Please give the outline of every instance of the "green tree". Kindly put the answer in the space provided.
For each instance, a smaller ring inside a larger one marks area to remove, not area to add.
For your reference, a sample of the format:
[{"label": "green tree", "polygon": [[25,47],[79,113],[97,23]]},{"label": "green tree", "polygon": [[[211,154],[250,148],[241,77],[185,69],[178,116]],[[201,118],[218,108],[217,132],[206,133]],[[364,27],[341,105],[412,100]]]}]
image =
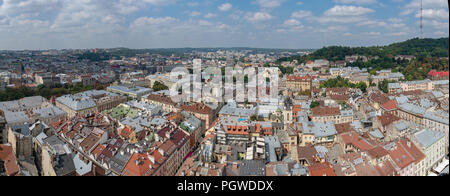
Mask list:
[{"label": "green tree", "polygon": [[320,106],[320,102],[316,101],[314,101],[310,104],[310,108],[312,109],[316,107]]}]

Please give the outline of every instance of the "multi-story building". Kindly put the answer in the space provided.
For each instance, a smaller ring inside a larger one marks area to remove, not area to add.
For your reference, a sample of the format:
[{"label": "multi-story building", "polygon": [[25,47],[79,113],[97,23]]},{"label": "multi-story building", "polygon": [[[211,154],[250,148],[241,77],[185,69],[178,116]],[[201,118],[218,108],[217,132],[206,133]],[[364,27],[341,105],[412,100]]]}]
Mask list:
[{"label": "multi-story building", "polygon": [[[448,113],[446,114],[435,112],[426,112],[424,115],[424,126],[431,130],[439,131],[440,132],[445,134],[445,146],[448,147],[449,145],[449,122]],[[448,154],[448,148],[445,148],[447,152]]]},{"label": "multi-story building", "polygon": [[439,164],[445,156],[446,154],[446,143],[445,138],[446,138],[444,133],[438,131],[426,130],[422,130],[422,131],[415,133],[414,136],[416,142],[426,156],[424,164],[424,168],[426,172],[428,172]]},{"label": "multi-story building", "polygon": [[138,86],[133,86],[129,87],[125,86],[111,86],[106,89],[111,92],[129,96],[129,97],[140,100],[142,96],[146,95],[152,92],[153,90],[151,89]]},{"label": "multi-story building", "polygon": [[304,76],[287,76],[286,83],[286,88],[291,90],[295,92],[300,92],[311,91],[312,87],[312,77],[308,75]]},{"label": "multi-story building", "polygon": [[326,122],[330,121],[336,123],[334,124],[339,124],[351,122],[353,121],[353,112],[350,110],[345,110],[341,111],[338,107],[320,107],[320,106],[312,109],[312,121],[315,122]]},{"label": "multi-story building", "polygon": [[415,81],[409,81],[403,82],[396,84],[391,85],[392,90],[393,89],[397,89],[393,87],[398,87],[399,85],[402,91],[407,91],[424,90],[422,91],[428,90],[432,90],[434,89],[434,85],[432,81],[428,79],[427,80]]},{"label": "multi-story building", "polygon": [[62,109],[67,113],[69,117],[73,117],[78,115],[80,116],[96,112],[100,112],[111,109],[122,103],[127,102],[126,97],[120,96],[116,94],[101,90],[100,91],[96,90],[87,91],[73,95],[65,95],[61,97],[55,98],[56,105]]},{"label": "multi-story building", "polygon": [[44,123],[49,124],[60,120],[66,118],[67,113],[51,104],[48,100],[40,96],[36,96],[32,97],[28,97],[13,101],[0,102],[0,110],[6,121],[9,126],[19,125],[23,125],[25,123],[31,124],[39,120]]},{"label": "multi-story building", "polygon": [[299,135],[301,135],[301,139],[300,146],[305,146],[309,144],[313,144],[314,145],[319,144],[332,145],[337,139],[336,137],[338,133],[333,122],[334,121],[328,121],[326,122],[306,122],[302,123],[303,132]]}]

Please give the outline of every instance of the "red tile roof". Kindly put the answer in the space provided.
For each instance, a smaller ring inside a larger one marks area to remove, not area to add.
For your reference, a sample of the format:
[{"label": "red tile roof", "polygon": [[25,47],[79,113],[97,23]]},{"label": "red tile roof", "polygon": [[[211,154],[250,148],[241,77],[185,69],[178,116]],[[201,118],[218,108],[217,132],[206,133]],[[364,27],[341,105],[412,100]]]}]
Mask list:
[{"label": "red tile roof", "polygon": [[427,156],[412,142],[407,139],[404,139],[400,141],[399,142],[406,151],[409,152],[409,153],[415,161],[417,163],[424,159]]},{"label": "red tile roof", "polygon": [[309,166],[308,169],[311,177],[312,176],[336,176],[336,175],[333,169],[329,163],[320,163]]},{"label": "red tile roof", "polygon": [[1,159],[4,163],[5,172],[7,176],[15,176],[20,175],[20,170],[15,157],[12,147],[9,145],[4,144],[0,144],[0,161]]},{"label": "red tile roof", "polygon": [[414,163],[415,161],[414,159],[408,151],[406,151],[406,150],[400,142],[396,142],[396,147],[393,148],[387,151],[395,165],[402,169]]},{"label": "red tile roof", "polygon": [[449,71],[443,72],[444,71],[438,72],[435,70],[431,70],[428,74],[429,76],[438,77],[442,77],[446,76],[444,77],[449,77]]},{"label": "red tile roof", "polygon": [[352,131],[350,132],[344,133],[340,135],[344,143],[344,144],[348,145],[350,144],[354,146],[356,148],[361,150],[362,151],[366,151],[372,149],[376,146],[376,142],[360,137],[356,132]]},{"label": "red tile roof", "polygon": [[96,148],[92,151],[93,156],[96,157],[97,157],[102,153],[105,148],[106,147],[101,144],[98,144]]},{"label": "red tile roof", "polygon": [[397,109],[397,105],[395,100],[391,100],[387,102],[382,105],[382,109],[383,108],[386,110],[395,110]]},{"label": "red tile roof", "polygon": [[388,155],[387,149],[386,151],[383,147],[379,146],[378,146],[376,147],[371,149],[367,151],[369,155],[375,158],[380,158],[384,156]]},{"label": "red tile roof", "polygon": [[329,116],[340,115],[340,109],[336,107],[337,108],[327,107],[316,107],[312,109],[312,112],[313,116]]},{"label": "red tile roof", "polygon": [[345,132],[350,132],[352,129],[350,125],[350,123],[343,123],[341,124],[335,124],[335,127],[338,133],[338,134],[347,133]]},{"label": "red tile roof", "polygon": [[380,122],[381,122],[382,126],[387,126],[394,122],[401,120],[400,118],[394,115],[389,113],[386,113],[381,116],[379,116],[377,117]]}]

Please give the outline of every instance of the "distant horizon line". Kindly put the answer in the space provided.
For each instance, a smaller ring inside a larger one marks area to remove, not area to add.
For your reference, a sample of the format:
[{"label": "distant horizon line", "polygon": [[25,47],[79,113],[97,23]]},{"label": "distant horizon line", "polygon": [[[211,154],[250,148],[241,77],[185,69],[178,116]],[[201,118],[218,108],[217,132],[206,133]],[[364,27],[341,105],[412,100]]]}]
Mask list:
[{"label": "distant horizon line", "polygon": [[240,49],[261,49],[284,50],[317,50],[321,48],[335,46],[350,47],[354,48],[359,47],[381,47],[390,45],[395,43],[399,43],[414,39],[437,39],[450,38],[448,37],[433,38],[429,37],[428,38],[412,37],[414,38],[407,39],[403,41],[392,42],[392,43],[384,45],[379,45],[361,46],[337,45],[327,45],[317,48],[281,48],[259,47],[252,47],[246,46],[232,47],[234,46],[228,47],[183,47],[151,48],[134,48],[119,46],[120,47],[98,48],[77,48],[45,49],[0,49],[0,51],[50,51],[54,50],[58,51],[65,50],[92,50],[97,49],[102,50],[115,49],[119,49],[142,50],[156,50],[179,49],[231,49],[235,48]]}]

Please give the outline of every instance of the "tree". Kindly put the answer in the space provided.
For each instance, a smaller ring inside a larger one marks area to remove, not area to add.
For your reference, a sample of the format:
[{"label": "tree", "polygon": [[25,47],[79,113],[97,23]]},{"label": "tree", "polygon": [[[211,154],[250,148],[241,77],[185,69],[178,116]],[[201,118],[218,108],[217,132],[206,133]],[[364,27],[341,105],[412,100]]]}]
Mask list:
[{"label": "tree", "polygon": [[320,102],[316,101],[313,101],[310,106],[311,110],[312,109],[316,107],[320,106]]},{"label": "tree", "polygon": [[157,91],[166,90],[168,89],[168,87],[158,81],[155,81],[154,85],[153,85],[152,89],[157,92]]}]

